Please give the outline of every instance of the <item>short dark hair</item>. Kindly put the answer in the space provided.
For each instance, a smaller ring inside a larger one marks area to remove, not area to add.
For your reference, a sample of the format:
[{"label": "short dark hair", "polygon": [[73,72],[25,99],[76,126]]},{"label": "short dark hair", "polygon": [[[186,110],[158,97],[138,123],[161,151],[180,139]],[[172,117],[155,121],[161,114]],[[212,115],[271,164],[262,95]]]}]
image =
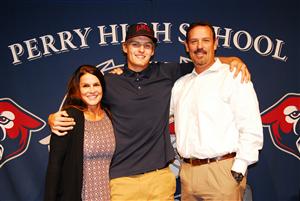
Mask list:
[{"label": "short dark hair", "polygon": [[206,22],[202,22],[201,21],[197,22],[191,23],[186,32],[186,40],[187,42],[189,38],[189,34],[192,29],[198,26],[208,26],[211,30],[213,34],[213,38],[214,42],[216,39],[216,35],[213,27],[210,23]]},{"label": "short dark hair", "polygon": [[[82,76],[87,73],[91,74],[97,77],[100,82],[102,89],[103,97],[105,93],[106,89],[104,78],[104,77],[101,71],[96,68],[95,66],[89,65],[80,65],[76,70],[71,77],[68,83],[67,88],[67,93],[65,101],[63,105],[63,109],[65,109],[71,107],[75,107],[81,110],[83,110],[87,108],[87,106],[83,101],[80,94],[80,87],[79,85],[81,76]],[[102,99],[100,103],[103,107]]]}]

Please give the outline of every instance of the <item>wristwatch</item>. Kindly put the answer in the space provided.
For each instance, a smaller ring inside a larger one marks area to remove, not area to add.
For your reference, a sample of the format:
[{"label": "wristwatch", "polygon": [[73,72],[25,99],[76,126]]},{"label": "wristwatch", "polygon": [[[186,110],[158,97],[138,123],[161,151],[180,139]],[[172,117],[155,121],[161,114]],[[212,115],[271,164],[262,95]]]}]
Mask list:
[{"label": "wristwatch", "polygon": [[239,183],[242,181],[243,177],[244,177],[242,173],[234,172],[236,171],[231,170],[231,173],[235,180]]}]

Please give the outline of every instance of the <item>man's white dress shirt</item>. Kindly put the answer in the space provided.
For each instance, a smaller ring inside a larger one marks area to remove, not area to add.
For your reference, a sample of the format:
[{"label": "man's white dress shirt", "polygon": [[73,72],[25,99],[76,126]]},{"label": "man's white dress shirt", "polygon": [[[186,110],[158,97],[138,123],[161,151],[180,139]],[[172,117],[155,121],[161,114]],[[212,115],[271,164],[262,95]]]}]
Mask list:
[{"label": "man's white dress shirt", "polygon": [[181,157],[188,158],[196,158],[200,159],[221,156],[229,153],[236,152],[237,154],[233,165],[232,170],[245,174],[248,166],[258,161],[259,150],[263,147],[263,132],[257,97],[251,82],[245,83],[241,83],[241,77],[233,78],[233,72],[230,72],[228,65],[222,63],[216,58],[214,64],[207,70],[199,74],[197,74],[194,68],[193,72],[177,80],[172,90],[171,106],[170,113],[174,115],[177,150]]}]

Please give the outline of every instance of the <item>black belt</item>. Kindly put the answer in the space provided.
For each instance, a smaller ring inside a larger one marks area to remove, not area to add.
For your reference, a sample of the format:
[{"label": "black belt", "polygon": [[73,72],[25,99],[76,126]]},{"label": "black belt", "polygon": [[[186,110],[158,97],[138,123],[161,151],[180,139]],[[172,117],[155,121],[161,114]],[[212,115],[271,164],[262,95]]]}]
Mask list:
[{"label": "black belt", "polygon": [[233,153],[227,154],[225,155],[212,158],[201,159],[191,158],[183,158],[183,161],[190,164],[194,166],[206,164],[213,162],[214,162],[226,159],[232,158],[236,156],[236,154],[234,151]]}]

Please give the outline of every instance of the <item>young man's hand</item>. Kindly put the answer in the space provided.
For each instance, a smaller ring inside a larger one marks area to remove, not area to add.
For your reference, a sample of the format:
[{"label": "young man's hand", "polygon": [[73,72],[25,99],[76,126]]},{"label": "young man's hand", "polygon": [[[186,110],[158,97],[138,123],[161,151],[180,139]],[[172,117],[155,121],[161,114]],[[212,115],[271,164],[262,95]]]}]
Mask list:
[{"label": "young man's hand", "polygon": [[49,115],[48,119],[48,123],[50,127],[52,132],[59,136],[63,136],[63,135],[67,134],[67,131],[72,130],[74,125],[75,125],[75,122],[73,118],[69,117],[66,111],[60,111]]},{"label": "young man's hand", "polygon": [[234,77],[235,79],[241,71],[242,74],[241,79],[241,83],[246,83],[250,81],[251,79],[251,75],[246,65],[240,58],[236,57],[219,57],[219,58],[221,62],[229,65],[230,66],[230,70],[231,72],[235,70]]},{"label": "young man's hand", "polygon": [[244,82],[246,83],[250,81],[251,79],[251,75],[249,71],[248,70],[247,66],[238,58],[234,59],[230,62],[230,71],[233,72],[231,71],[235,70],[234,77],[235,79],[241,71],[242,74],[242,78],[241,80],[242,84]]}]

